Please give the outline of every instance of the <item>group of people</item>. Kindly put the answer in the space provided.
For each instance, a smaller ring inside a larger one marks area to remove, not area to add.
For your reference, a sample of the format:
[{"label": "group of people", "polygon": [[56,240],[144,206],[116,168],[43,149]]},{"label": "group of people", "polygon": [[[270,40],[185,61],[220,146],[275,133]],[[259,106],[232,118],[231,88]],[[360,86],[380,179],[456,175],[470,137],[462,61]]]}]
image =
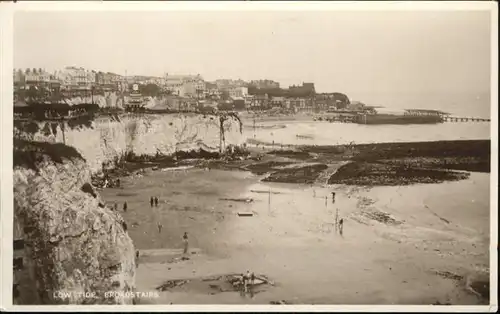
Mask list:
[{"label": "group of people", "polygon": [[247,270],[246,274],[242,275],[243,285],[243,293],[247,293],[248,291],[248,286],[253,287],[255,283],[255,279],[256,279],[255,275],[253,272],[251,273]]},{"label": "group of people", "polygon": [[150,200],[150,204],[152,208],[153,206],[158,207],[159,202],[159,198],[157,197],[156,197],[151,196]]}]

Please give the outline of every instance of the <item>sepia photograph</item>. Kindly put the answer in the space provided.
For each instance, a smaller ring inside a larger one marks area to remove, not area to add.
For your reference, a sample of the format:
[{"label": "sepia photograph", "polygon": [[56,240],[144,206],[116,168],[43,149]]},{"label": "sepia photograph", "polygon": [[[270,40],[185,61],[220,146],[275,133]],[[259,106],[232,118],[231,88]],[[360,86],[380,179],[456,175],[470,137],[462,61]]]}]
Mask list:
[{"label": "sepia photograph", "polygon": [[252,306],[265,306],[266,311],[286,311],[301,306],[401,306],[421,306],[434,311],[448,311],[455,306],[497,311],[498,68],[497,7],[493,2],[435,2],[431,4],[392,3],[264,2],[120,3],[21,3],[1,4],[3,25],[11,29],[11,40],[2,32],[2,244],[2,270],[13,280],[2,283],[2,308],[20,309],[24,306],[99,305],[122,306],[129,310],[150,309],[173,310],[175,306],[231,306],[252,311]]}]

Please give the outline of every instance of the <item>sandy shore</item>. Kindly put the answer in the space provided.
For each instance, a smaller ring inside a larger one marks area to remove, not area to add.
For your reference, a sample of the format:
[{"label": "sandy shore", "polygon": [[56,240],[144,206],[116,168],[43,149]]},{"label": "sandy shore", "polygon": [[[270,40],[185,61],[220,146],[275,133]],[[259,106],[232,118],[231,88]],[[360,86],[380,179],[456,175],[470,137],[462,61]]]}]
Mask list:
[{"label": "sandy shore", "polygon": [[[260,182],[268,175],[260,171],[237,171],[196,168],[148,171],[144,175],[123,178],[122,188],[102,190],[101,195],[108,202],[128,203],[128,210],[123,214],[137,249],[142,252],[137,275],[137,290],[150,291],[171,280],[180,280],[181,284],[161,292],[159,299],[141,300],[141,303],[182,304],[267,304],[279,300],[299,304],[470,304],[487,304],[487,300],[465,288],[473,283],[478,291],[480,284],[489,284],[489,173],[472,173],[467,179],[436,184],[366,187],[343,185],[299,184]],[[227,288],[227,283],[209,277],[248,271],[270,277],[273,283],[245,295]],[[337,208],[345,222],[343,237],[335,231],[334,218]],[[182,233],[189,232],[191,253],[182,255]],[[159,196],[161,206],[150,208],[149,196]],[[261,161],[284,161],[287,157],[275,156]],[[239,217],[238,211],[254,213],[252,217]],[[337,194],[334,205],[329,194],[333,189]],[[158,221],[164,226],[160,234],[157,228]]]}]

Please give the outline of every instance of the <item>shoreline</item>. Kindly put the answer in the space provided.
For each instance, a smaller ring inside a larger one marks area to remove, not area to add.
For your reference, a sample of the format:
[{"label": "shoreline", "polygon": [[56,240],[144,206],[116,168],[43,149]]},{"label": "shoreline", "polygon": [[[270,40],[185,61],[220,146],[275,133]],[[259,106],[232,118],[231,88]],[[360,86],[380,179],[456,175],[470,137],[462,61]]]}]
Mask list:
[{"label": "shoreline", "polygon": [[323,184],[341,184],[359,186],[408,185],[419,183],[435,183],[467,179],[470,172],[490,173],[490,140],[460,140],[452,141],[364,144],[321,146],[297,146],[292,148],[274,149],[263,147],[232,148],[232,153],[221,154],[202,150],[179,153],[172,156],[138,156],[132,155],[116,162],[116,167],[106,171],[100,180],[101,185],[105,176],[117,178],[142,172],[146,169],[158,170],[167,168],[186,167],[248,171],[257,175],[268,174],[262,181],[275,182],[316,184],[320,180]]},{"label": "shoreline", "polygon": [[[470,241],[454,234],[459,230],[439,217],[451,218],[448,213],[430,205],[435,214],[420,213],[426,220],[440,222],[443,226],[430,227],[409,221],[400,225],[382,221],[376,222],[378,212],[362,204],[366,196],[379,194],[345,187],[338,190],[338,202],[347,220],[347,233],[343,239],[319,230],[311,229],[309,219],[324,219],[313,204],[323,202],[321,197],[309,205],[307,212],[297,213],[285,201],[303,198],[302,194],[313,192],[301,184],[270,185],[273,191],[273,216],[267,216],[267,183],[262,182],[267,169],[294,165],[287,157],[273,155],[268,151],[257,164],[251,159],[233,161],[232,163],[254,165],[248,168],[234,166],[237,171],[223,167],[219,169],[208,168],[206,161],[185,160],[186,163],[199,162],[198,166],[191,168],[171,168],[167,171],[148,169],[142,176],[125,179],[122,189],[104,189],[101,194],[106,201],[112,199],[129,202],[129,210],[122,214],[129,225],[129,230],[137,249],[145,253],[139,263],[137,278],[137,290],[159,289],[161,296],[158,300],[141,300],[139,304],[205,304],[209,303],[256,304],[268,304],[281,300],[293,304],[331,304],[335,303],[356,304],[354,296],[381,304],[396,302],[407,304],[484,304],[485,300],[467,289],[489,284],[484,271],[477,273],[466,265],[482,265],[485,244],[473,240],[474,247],[468,247]],[[262,287],[253,299],[241,296],[223,283],[211,278],[244,272],[248,269],[276,281],[277,285]],[[181,235],[187,229],[190,235],[190,254],[182,255]],[[149,208],[148,196],[156,194],[160,195],[160,208]],[[237,217],[236,211],[254,211],[254,217]],[[439,185],[411,185],[406,189],[417,189],[421,186],[431,190]],[[156,222],[159,218],[165,226],[161,234],[156,231]],[[360,222],[355,221],[357,209],[375,216],[359,216]],[[316,187],[316,194],[328,195],[329,188]],[[316,273],[304,272],[301,263],[306,263],[308,269],[317,269]],[[295,152],[294,158],[306,158],[305,152]],[[363,288],[359,284],[359,280],[374,282]],[[342,292],[331,288],[333,282],[342,286]],[[315,286],[313,294],[299,287]],[[413,295],[400,294],[401,289],[409,289]],[[394,191],[394,187],[379,186],[375,188]],[[411,231],[410,235],[402,236],[401,229]],[[393,263],[392,259],[401,259],[401,265]],[[417,261],[424,269],[412,266]],[[337,270],[322,275],[328,268]],[[399,210],[390,214],[398,218]],[[450,240],[441,237],[449,233]],[[432,287],[422,290],[428,283]],[[165,291],[158,288],[169,286]],[[295,276],[287,275],[291,270]],[[291,205],[300,208],[301,204]],[[454,224],[458,218],[453,216]]]}]

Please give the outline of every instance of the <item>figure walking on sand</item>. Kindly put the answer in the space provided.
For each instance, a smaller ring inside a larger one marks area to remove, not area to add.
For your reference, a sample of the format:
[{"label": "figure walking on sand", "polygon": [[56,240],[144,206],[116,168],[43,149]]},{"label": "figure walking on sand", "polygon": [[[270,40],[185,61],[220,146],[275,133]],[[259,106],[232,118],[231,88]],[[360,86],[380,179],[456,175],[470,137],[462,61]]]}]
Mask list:
[{"label": "figure walking on sand", "polygon": [[126,212],[128,207],[127,202],[124,202],[123,209],[124,212]]},{"label": "figure walking on sand", "polygon": [[155,206],[154,205],[154,199],[151,195],[150,202],[151,207]]},{"label": "figure walking on sand", "polygon": [[336,193],[335,192],[331,192],[332,196],[332,203],[335,203],[335,199]]},{"label": "figure walking on sand", "polygon": [[162,227],[162,225],[159,221],[157,224],[158,232],[161,233]]},{"label": "figure walking on sand", "polygon": [[154,200],[155,206],[158,207],[159,201],[158,197],[155,197]]},{"label": "figure walking on sand", "polygon": [[135,256],[136,268],[138,267],[139,263],[139,250],[137,250]]},{"label": "figure walking on sand", "polygon": [[251,277],[250,272],[247,270],[246,274],[243,276],[243,280],[244,292],[247,293],[248,291],[248,287]]},{"label": "figure walking on sand", "polygon": [[343,219],[342,217],[339,221],[339,232],[342,237],[343,235]]},{"label": "figure walking on sand", "polygon": [[183,240],[184,248],[183,253],[186,254],[188,253],[188,235],[186,231],[183,236]]}]

